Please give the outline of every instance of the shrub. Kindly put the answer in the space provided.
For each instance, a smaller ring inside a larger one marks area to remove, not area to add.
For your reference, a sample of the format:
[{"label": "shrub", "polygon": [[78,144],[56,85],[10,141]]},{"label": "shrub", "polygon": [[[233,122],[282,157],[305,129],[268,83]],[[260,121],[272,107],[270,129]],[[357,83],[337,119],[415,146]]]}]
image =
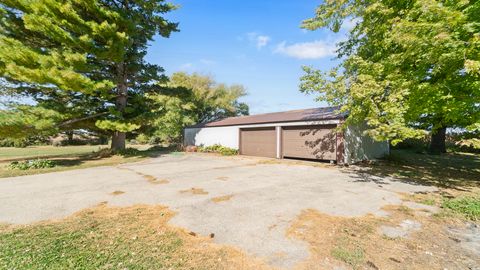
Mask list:
[{"label": "shrub", "polygon": [[476,221],[480,220],[480,195],[476,196],[470,197],[464,197],[449,199],[445,199],[442,204],[442,208],[447,209],[453,212],[461,215],[468,219],[473,220],[471,221]]},{"label": "shrub", "polygon": [[0,140],[0,147],[11,147],[24,148],[30,145],[30,143],[25,139],[10,139],[6,138]]},{"label": "shrub", "polygon": [[11,162],[9,166],[10,169],[16,169],[23,170],[36,169],[51,168],[56,166],[55,162],[51,160],[41,159],[33,159],[35,160],[17,161]]},{"label": "shrub", "polygon": [[139,134],[135,139],[135,141],[139,144],[148,144],[149,142],[149,137],[147,135],[143,134]]},{"label": "shrub", "polygon": [[114,155],[125,156],[137,156],[142,154],[143,153],[139,150],[135,148],[128,147],[123,150],[115,150],[117,151],[108,148],[104,148],[94,153],[94,156],[96,156],[100,158],[105,158],[110,157]]},{"label": "shrub", "polygon": [[162,143],[162,139],[160,137],[156,136],[152,136],[152,138],[151,136],[148,142],[149,144],[154,145]]},{"label": "shrub", "polygon": [[135,148],[127,147],[129,148],[122,149],[124,150],[120,150],[113,152],[117,155],[126,156],[136,156],[141,154],[141,151]]},{"label": "shrub", "polygon": [[110,157],[114,154],[112,150],[108,148],[103,148],[98,151],[93,153],[94,156],[101,158],[105,158]]},{"label": "shrub", "polygon": [[214,153],[218,153],[225,156],[236,155],[238,154],[238,150],[220,145],[218,144],[213,144],[215,145],[207,146],[199,146],[197,149],[198,152]]},{"label": "shrub", "polygon": [[13,147],[24,148],[29,146],[38,145],[47,145],[49,141],[48,137],[37,135],[39,136],[32,136],[25,138],[4,138],[0,139],[0,147]]}]

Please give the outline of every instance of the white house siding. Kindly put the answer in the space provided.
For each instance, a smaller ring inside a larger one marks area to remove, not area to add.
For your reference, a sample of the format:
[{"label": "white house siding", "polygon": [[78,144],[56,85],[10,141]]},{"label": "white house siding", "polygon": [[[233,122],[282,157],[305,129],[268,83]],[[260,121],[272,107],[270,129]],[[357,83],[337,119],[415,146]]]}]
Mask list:
[{"label": "white house siding", "polygon": [[220,127],[198,128],[185,128],[184,135],[185,145],[197,145],[210,146],[215,144],[219,144],[223,146],[235,149],[239,149],[239,126],[227,126],[225,127]]},{"label": "white house siding", "polygon": [[346,164],[350,164],[361,161],[366,160],[372,160],[381,158],[389,154],[389,144],[387,141],[379,142],[375,141],[370,137],[362,134],[366,127],[363,125],[356,126],[351,126],[347,127],[344,133],[344,140],[345,154],[344,158]]}]

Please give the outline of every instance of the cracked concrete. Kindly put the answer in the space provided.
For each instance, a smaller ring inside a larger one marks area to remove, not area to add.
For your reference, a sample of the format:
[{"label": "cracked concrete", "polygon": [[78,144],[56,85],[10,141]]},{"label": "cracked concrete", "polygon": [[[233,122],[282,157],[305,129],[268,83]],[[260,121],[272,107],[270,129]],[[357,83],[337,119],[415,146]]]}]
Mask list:
[{"label": "cracked concrete", "polygon": [[[138,163],[124,164],[117,167],[101,167],[29,176],[0,179],[0,222],[15,223],[28,223],[42,220],[62,218],[84,208],[91,207],[105,201],[110,205],[121,206],[136,204],[163,204],[177,212],[171,223],[202,235],[214,233],[216,242],[236,246],[252,255],[260,257],[275,266],[290,268],[309,256],[307,243],[285,237],[285,231],[301,210],[311,208],[327,214],[341,216],[362,216],[366,214],[387,215],[381,208],[386,205],[403,203],[398,193],[427,192],[435,188],[404,183],[385,178],[374,181],[359,181],[360,177],[351,172],[343,172],[334,167],[317,167],[305,165],[294,165],[282,162],[262,163],[262,159],[243,157],[228,158],[198,154],[167,155]],[[229,200],[218,203],[211,200],[221,196],[232,196]],[[192,189],[201,189],[206,192],[179,192]],[[152,177],[158,180],[166,180],[159,184],[152,183]],[[115,196],[110,195],[116,191],[125,192]]]}]

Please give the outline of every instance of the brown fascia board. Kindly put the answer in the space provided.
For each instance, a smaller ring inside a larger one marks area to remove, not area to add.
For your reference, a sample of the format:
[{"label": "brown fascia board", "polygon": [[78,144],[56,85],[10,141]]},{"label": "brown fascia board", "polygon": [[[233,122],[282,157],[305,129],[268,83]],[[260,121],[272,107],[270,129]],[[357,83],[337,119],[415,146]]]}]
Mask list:
[{"label": "brown fascia board", "polygon": [[317,121],[332,120],[341,120],[346,118],[346,113],[335,113],[340,107],[324,107],[322,108],[317,108],[271,113],[227,118],[212,122],[199,124],[186,127],[187,128],[196,128],[219,127],[243,125],[262,124],[284,123],[289,122]]}]

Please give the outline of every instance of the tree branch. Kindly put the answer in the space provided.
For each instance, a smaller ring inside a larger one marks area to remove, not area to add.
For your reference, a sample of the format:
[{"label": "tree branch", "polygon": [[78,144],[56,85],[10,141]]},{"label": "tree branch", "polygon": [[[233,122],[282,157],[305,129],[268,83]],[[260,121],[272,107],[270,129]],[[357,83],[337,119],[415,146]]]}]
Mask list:
[{"label": "tree branch", "polygon": [[104,115],[109,114],[109,112],[101,112],[103,113],[99,113],[92,115],[80,118],[74,119],[69,120],[59,124],[58,127],[60,127],[72,124],[78,122],[86,120],[93,118],[95,118]]}]

